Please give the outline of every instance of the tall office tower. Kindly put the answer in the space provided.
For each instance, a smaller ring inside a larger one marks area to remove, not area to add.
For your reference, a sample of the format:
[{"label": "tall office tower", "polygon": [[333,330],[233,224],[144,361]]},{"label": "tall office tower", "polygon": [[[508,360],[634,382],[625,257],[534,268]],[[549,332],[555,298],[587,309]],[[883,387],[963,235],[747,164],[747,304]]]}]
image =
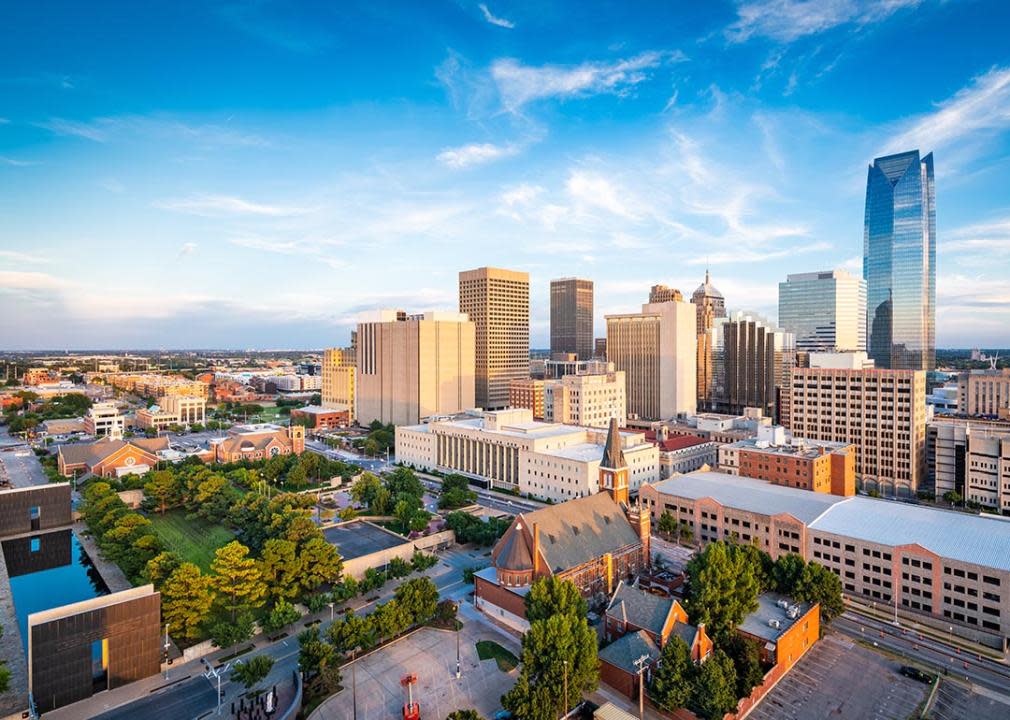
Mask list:
[{"label": "tall office tower", "polygon": [[349,421],[353,422],[355,418],[355,369],[353,353],[350,348],[330,348],[324,350],[322,369],[321,406],[328,409],[347,410],[349,414]]},{"label": "tall office tower", "polygon": [[696,361],[697,371],[697,399],[699,404],[704,403],[708,395],[713,373],[711,337],[710,331],[716,319],[726,316],[725,302],[722,294],[711,284],[708,270],[706,270],[704,283],[699,286],[693,294],[691,301],[696,306],[697,324],[697,357]]},{"label": "tall office tower", "polygon": [[673,288],[661,284],[650,287],[649,302],[651,304],[674,301],[683,301],[683,297],[679,289]]},{"label": "tall office tower", "polygon": [[510,380],[528,378],[530,371],[529,344],[529,273],[486,267],[459,273],[459,311],[468,315],[476,330],[476,405],[485,409],[499,409],[508,406]]},{"label": "tall office tower", "polygon": [[643,305],[640,313],[607,316],[607,357],[617,371],[624,371],[626,379],[626,400],[627,412],[647,419],[668,419],[681,415],[694,415],[697,407],[696,378],[696,311],[689,303],[673,301]]},{"label": "tall office tower", "polygon": [[575,353],[579,360],[590,360],[593,355],[593,334],[594,288],[592,281],[578,278],[565,278],[550,281],[550,348],[552,355],[556,353]]},{"label": "tall office tower", "polygon": [[934,173],[932,153],[920,159],[918,150],[876,159],[868,169],[864,230],[863,274],[867,284],[867,318],[868,352],[878,368],[934,370],[935,366],[935,306],[936,244]]},{"label": "tall office tower", "polygon": [[816,352],[849,352],[866,350],[866,282],[841,269],[831,271],[789,274],[786,281],[779,284],[778,321],[783,330],[795,335],[797,351]]},{"label": "tall office tower", "polygon": [[475,326],[463,313],[433,312],[408,316],[393,310],[381,310],[361,315],[358,328],[357,367],[357,418],[364,426],[377,419],[386,424],[417,424],[422,418],[458,413],[474,407],[475,370]]},{"label": "tall office tower", "polygon": [[[856,446],[856,480],[862,490],[874,490],[889,495],[914,496],[925,476],[926,462],[926,380],[924,371],[867,369],[853,369],[850,363],[838,363],[826,366],[794,369],[790,374],[788,425],[794,437],[850,443]],[[811,354],[811,363],[817,364],[817,354]]]},{"label": "tall office tower", "polygon": [[766,416],[779,418],[778,390],[784,387],[796,360],[795,342],[791,333],[785,332],[757,314],[735,311],[725,318],[718,318],[708,333],[712,349],[712,376],[705,402],[706,409],[740,415],[746,407],[760,408]]},{"label": "tall office tower", "polygon": [[595,338],[594,345],[594,359],[606,360],[607,353],[606,338]]}]

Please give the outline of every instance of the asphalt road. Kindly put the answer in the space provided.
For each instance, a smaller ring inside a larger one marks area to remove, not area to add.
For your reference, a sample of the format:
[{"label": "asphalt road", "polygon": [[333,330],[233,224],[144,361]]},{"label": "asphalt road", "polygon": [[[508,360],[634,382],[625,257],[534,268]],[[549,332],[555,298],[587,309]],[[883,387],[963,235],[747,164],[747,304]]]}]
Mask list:
[{"label": "asphalt road", "polygon": [[909,659],[940,673],[946,673],[1006,696],[1010,687],[1010,668],[986,657],[970,653],[938,640],[931,639],[928,635],[920,636],[913,627],[899,626],[847,612],[832,622],[831,628],[855,639],[860,639]]},{"label": "asphalt road", "polygon": [[129,704],[96,716],[93,720],[182,720],[191,720],[215,707],[216,692],[207,679],[202,676],[198,676]]}]

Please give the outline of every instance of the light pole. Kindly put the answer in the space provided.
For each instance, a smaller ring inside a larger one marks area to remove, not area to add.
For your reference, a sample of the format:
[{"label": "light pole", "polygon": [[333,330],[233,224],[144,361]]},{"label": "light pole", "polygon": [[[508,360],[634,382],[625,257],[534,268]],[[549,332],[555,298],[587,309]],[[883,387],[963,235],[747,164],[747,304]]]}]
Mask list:
[{"label": "light pole", "polygon": [[331,612],[330,616],[331,624],[334,620],[334,603],[332,602],[328,602],[330,603],[327,603],[329,607]]},{"label": "light pole", "polygon": [[567,669],[568,661],[564,659],[563,663],[564,683],[564,708],[563,710],[564,714],[562,717],[568,713],[568,692]]},{"label": "light pole", "polygon": [[165,629],[164,651],[165,653],[165,679],[168,680],[168,673],[169,651],[170,646],[169,637],[169,628],[170,624],[166,622]]},{"label": "light pole", "polygon": [[650,656],[648,654],[644,654],[634,661],[634,662],[639,678],[639,720],[644,720],[644,695],[643,682],[644,670],[650,660]]},{"label": "light pole", "polygon": [[352,704],[353,720],[357,720],[356,686],[356,664],[352,663]]},{"label": "light pole", "polygon": [[456,678],[460,680],[461,674],[461,667],[460,644],[459,628],[457,624],[456,631],[456,648],[457,652],[456,669]]},{"label": "light pole", "polygon": [[205,658],[200,658],[209,670],[203,675],[209,680],[216,679],[217,683],[217,705],[216,714],[220,715],[221,703],[221,690],[222,678],[225,672],[227,672],[231,665],[230,662],[218,669],[213,668]]}]

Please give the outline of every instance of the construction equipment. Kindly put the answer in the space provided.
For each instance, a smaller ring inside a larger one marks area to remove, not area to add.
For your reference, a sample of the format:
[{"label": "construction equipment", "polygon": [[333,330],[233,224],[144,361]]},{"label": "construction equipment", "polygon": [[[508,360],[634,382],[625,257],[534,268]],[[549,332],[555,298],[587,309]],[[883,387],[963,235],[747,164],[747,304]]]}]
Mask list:
[{"label": "construction equipment", "polygon": [[417,683],[417,678],[416,674],[411,673],[401,677],[400,684],[407,690],[407,702],[403,707],[402,716],[403,720],[420,720],[420,714],[419,705],[413,702],[412,693],[412,686]]}]

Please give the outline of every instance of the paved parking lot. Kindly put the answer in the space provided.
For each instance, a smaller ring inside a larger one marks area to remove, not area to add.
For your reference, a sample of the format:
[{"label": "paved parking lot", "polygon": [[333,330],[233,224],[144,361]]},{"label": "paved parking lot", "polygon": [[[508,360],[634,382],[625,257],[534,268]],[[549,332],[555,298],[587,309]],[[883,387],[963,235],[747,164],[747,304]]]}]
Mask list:
[{"label": "paved parking lot", "polygon": [[4,481],[14,488],[22,488],[34,485],[42,485],[47,484],[48,480],[38,459],[28,446],[20,446],[13,450],[0,451],[0,481]]},{"label": "paved parking lot", "polygon": [[836,720],[840,718],[858,718],[868,720],[907,720],[928,696],[929,685],[906,678],[898,673],[900,665],[884,656],[850,641],[842,636],[829,632],[778,684],[748,717],[754,720]]},{"label": "paved parking lot", "polygon": [[[479,661],[474,643],[481,638],[503,643],[502,637],[482,628],[478,622],[466,622],[460,633],[462,676],[458,681],[455,677],[456,647],[455,633],[425,628],[390,646],[356,661],[357,720],[388,720],[399,716],[406,697],[399,680],[407,673],[416,673],[418,681],[414,688],[414,700],[420,704],[421,717],[442,719],[455,709],[475,708],[482,717],[492,717],[500,707],[500,696],[514,684],[517,669],[509,673],[502,673],[493,660]],[[310,716],[310,720],[345,720],[352,717],[352,667],[343,668],[343,690],[327,700]]]},{"label": "paved parking lot", "polygon": [[1005,704],[989,697],[972,692],[968,687],[943,678],[938,689],[931,708],[927,715],[930,720],[960,720],[964,718],[1001,718],[1010,717],[1010,704]]}]

